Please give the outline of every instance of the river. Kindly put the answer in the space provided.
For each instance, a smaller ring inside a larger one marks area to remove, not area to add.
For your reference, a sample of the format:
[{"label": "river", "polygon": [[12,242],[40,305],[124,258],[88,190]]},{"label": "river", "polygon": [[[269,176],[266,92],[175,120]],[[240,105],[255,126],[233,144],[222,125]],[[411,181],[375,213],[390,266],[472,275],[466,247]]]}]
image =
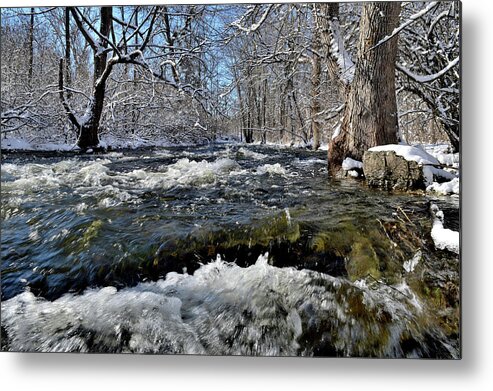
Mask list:
[{"label": "river", "polygon": [[369,189],[356,179],[328,180],[325,153],[289,148],[221,144],[196,147],[155,148],[91,155],[44,153],[3,153],[1,171],[2,349],[17,351],[55,351],[233,355],[456,358],[460,356],[459,258],[454,254],[435,249],[431,237],[431,202],[444,211],[446,227],[459,230],[459,198],[403,193],[395,194]]}]

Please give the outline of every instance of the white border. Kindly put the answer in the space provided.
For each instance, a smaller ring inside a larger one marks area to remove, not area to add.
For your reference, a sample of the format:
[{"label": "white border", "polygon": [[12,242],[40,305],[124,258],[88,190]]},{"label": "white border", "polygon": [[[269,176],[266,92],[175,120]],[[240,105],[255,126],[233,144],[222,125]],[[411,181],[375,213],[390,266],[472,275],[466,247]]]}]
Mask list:
[{"label": "white border", "polygon": [[[281,359],[277,358],[150,356],[0,353],[0,387],[5,390],[41,389],[87,391],[95,389],[120,390],[217,390],[221,389],[244,390],[362,390],[366,391],[477,390],[490,390],[493,383],[493,324],[492,320],[493,306],[493,268],[491,200],[493,178],[491,157],[493,144],[493,89],[492,76],[493,2],[482,0],[463,0],[463,110],[462,183],[463,255],[462,259],[463,313],[463,359],[459,361],[331,359]],[[2,7],[13,6],[84,4],[135,4],[136,1],[27,1],[2,0]],[[156,1],[139,1],[140,5]],[[187,1],[171,1],[171,5]]]}]

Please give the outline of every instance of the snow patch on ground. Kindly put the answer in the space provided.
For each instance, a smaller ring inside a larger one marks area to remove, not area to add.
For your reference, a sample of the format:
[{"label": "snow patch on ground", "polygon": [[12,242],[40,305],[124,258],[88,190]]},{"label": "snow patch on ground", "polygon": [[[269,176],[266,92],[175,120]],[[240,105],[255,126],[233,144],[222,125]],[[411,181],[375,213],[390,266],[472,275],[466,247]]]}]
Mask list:
[{"label": "snow patch on ground", "polygon": [[459,178],[455,178],[450,181],[441,183],[439,183],[435,182],[428,186],[426,190],[435,192],[439,194],[445,195],[452,194],[459,194],[460,192],[460,182]]},{"label": "snow patch on ground", "polygon": [[441,250],[447,250],[459,254],[460,248],[460,237],[459,232],[444,228],[443,226],[444,214],[434,203],[431,207],[432,212],[434,216],[433,225],[431,233],[432,238],[436,247]]},{"label": "snow patch on ground", "polygon": [[342,163],[342,169],[345,171],[349,171],[355,169],[363,169],[363,163],[357,160],[348,157],[344,159],[344,160]]},{"label": "snow patch on ground", "polygon": [[103,148],[107,148],[109,147],[118,149],[121,148],[135,149],[145,147],[168,147],[174,145],[166,140],[151,140],[143,138],[136,136],[131,137],[130,139],[126,139],[118,138],[114,136],[110,135],[101,135],[99,146]]},{"label": "snow patch on ground", "polygon": [[[9,150],[36,151],[68,151],[79,150],[78,146],[74,144],[60,143],[57,142],[49,143],[44,142],[40,143],[31,142],[21,138],[6,138],[1,140],[1,148]],[[165,140],[151,140],[135,136],[129,139],[118,138],[111,135],[101,135],[99,146],[102,148],[129,149],[135,149],[143,147],[167,147],[175,145]]]},{"label": "snow patch on ground", "polygon": [[6,138],[1,140],[1,149],[13,150],[36,151],[66,151],[77,150],[78,148],[75,144],[57,143],[38,143],[30,142],[24,139],[20,138]]},{"label": "snow patch on ground", "polygon": [[458,169],[460,165],[460,153],[449,153],[450,147],[448,144],[427,144],[422,147],[426,152],[435,157],[441,164],[446,166],[451,167]]}]

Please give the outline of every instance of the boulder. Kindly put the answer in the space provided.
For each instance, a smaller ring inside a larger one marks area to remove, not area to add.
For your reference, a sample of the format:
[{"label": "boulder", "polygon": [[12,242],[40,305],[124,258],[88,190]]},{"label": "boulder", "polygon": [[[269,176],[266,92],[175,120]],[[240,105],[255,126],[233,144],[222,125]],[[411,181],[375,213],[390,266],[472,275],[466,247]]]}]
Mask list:
[{"label": "boulder", "polygon": [[442,183],[441,182],[452,180],[457,176],[440,168],[441,164],[436,158],[425,151],[421,148],[402,144],[389,144],[371,148],[363,155],[363,169],[367,182],[370,187],[377,187],[389,190],[424,190],[434,182]]},{"label": "boulder", "polygon": [[403,157],[397,155],[395,151],[366,151],[363,157],[363,169],[367,184],[371,187],[376,187],[388,190],[409,190],[426,189],[427,182],[423,170],[423,166],[416,162],[407,160]]}]

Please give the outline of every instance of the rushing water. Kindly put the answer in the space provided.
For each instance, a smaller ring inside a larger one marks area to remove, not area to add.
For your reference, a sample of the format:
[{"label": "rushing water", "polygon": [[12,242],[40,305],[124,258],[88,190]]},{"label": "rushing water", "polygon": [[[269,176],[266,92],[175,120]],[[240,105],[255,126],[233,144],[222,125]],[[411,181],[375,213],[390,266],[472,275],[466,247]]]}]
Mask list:
[{"label": "rushing water", "polygon": [[204,147],[170,148],[75,156],[4,154],[2,164],[2,346],[3,350],[215,354],[360,356],[377,357],[459,357],[459,262],[456,255],[434,249],[430,236],[431,223],[430,202],[437,203],[445,213],[447,227],[458,230],[458,199],[447,197],[432,199],[425,195],[393,194],[369,190],[357,180],[328,181],[324,153],[260,146],[217,145]]}]

